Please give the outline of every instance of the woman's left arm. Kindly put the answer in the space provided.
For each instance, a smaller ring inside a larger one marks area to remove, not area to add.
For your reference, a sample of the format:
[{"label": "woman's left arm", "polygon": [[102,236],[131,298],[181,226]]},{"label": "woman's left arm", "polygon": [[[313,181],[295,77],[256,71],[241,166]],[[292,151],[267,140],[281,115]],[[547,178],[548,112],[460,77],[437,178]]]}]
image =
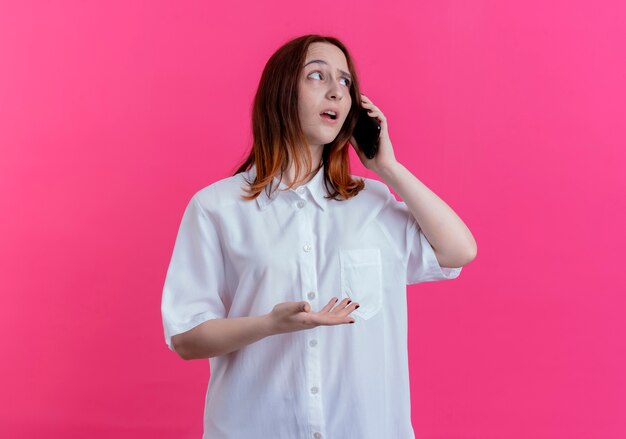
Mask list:
[{"label": "woman's left arm", "polygon": [[[396,160],[389,137],[386,119],[383,113],[365,96],[361,95],[363,107],[369,110],[369,115],[376,118],[381,126],[379,145],[379,151],[375,157],[370,160],[356,146],[355,149],[365,167],[372,170],[384,180],[404,201],[421,229],[432,246],[440,266],[445,267],[459,267],[467,264],[475,258],[477,251],[476,241],[468,228],[456,213],[440,198],[412,174],[409,170]],[[351,138],[351,144],[356,145],[355,138]]]},{"label": "woman's left arm", "polygon": [[475,258],[477,251],[477,246],[474,238],[470,231],[461,219],[447,204],[411,173],[408,169],[398,162],[382,169],[377,173],[404,201],[433,248],[440,266],[445,267],[459,267],[467,264]]}]

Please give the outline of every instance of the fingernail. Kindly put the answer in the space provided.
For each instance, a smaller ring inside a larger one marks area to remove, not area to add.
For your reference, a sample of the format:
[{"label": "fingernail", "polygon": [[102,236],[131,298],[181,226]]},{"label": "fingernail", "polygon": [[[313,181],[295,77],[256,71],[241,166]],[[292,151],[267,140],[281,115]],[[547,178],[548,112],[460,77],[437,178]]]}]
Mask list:
[{"label": "fingernail", "polygon": [[355,309],[359,308],[360,306],[361,305],[356,305]]},{"label": "fingernail", "polygon": [[356,322],[354,321],[350,321],[351,322],[348,322],[352,324]]},{"label": "fingernail", "polygon": [[349,304],[353,301],[350,300],[346,303]]}]

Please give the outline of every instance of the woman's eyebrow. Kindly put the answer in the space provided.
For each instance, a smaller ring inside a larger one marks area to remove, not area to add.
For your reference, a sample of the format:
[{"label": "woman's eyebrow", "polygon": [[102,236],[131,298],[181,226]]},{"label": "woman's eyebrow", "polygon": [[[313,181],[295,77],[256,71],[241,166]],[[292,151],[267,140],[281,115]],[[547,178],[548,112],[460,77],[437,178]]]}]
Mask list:
[{"label": "woman's eyebrow", "polygon": [[[318,63],[328,65],[328,64],[326,61],[322,60],[312,60],[308,62],[303,66],[305,67],[310,64],[313,63]],[[349,73],[342,70],[338,69],[340,73],[341,73],[347,77],[351,80],[352,79],[350,74]]]}]

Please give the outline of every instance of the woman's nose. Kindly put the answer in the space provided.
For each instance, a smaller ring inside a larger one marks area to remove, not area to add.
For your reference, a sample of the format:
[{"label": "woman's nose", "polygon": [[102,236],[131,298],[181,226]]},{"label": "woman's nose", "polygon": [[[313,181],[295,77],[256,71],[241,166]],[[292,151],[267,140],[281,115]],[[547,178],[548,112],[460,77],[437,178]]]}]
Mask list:
[{"label": "woman's nose", "polygon": [[327,96],[331,99],[335,100],[336,99],[342,99],[344,94],[344,92],[341,87],[341,85],[337,82],[332,82],[327,92]]}]

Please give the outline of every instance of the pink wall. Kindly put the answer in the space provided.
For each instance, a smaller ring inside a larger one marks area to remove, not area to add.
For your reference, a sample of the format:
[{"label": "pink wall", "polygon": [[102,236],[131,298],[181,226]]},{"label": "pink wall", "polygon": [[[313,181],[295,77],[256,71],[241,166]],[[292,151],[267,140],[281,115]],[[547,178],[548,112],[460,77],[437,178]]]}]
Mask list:
[{"label": "pink wall", "polygon": [[[626,282],[623,274],[626,214],[625,195],[626,9],[623,2],[539,1],[360,2],[312,2],[294,9],[293,2],[179,2],[0,2],[0,328],[4,337],[0,370],[0,433],[1,437],[200,438],[208,362],[179,360],[164,344],[160,313],[161,289],[184,206],[195,191],[229,174],[249,147],[249,109],[262,68],[270,54],[289,37],[311,32],[335,34],[347,43],[356,59],[365,93],[386,113],[397,158],[457,211],[478,241],[478,256],[456,281],[413,286],[409,288],[411,375],[413,424],[418,438],[626,438]],[[354,173],[368,175],[355,157]]]}]

